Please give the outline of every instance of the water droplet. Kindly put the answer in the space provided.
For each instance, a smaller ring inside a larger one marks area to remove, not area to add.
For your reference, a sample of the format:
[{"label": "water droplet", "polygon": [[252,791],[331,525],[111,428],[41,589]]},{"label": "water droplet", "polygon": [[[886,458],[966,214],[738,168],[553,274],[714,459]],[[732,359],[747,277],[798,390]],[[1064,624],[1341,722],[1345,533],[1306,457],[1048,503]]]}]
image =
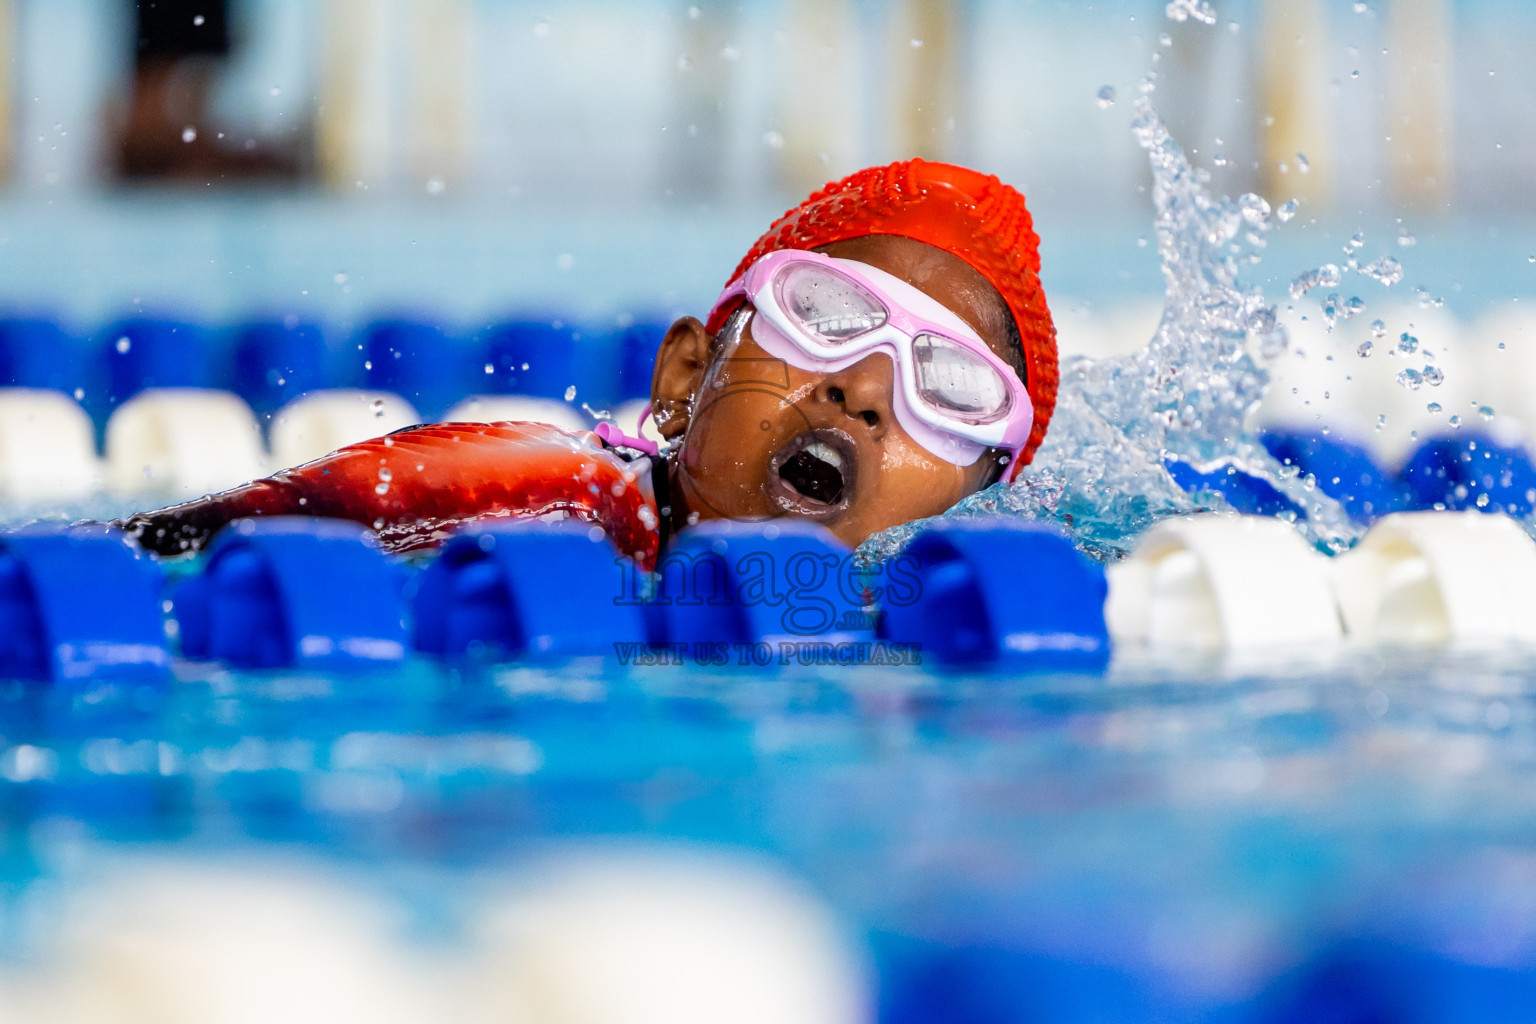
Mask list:
[{"label": "water droplet", "polygon": [[1419,339],[1415,336],[1407,332],[1402,332],[1396,347],[1397,352],[1401,354],[1409,354],[1413,353],[1417,350],[1419,343]]},{"label": "water droplet", "polygon": [[1296,199],[1291,199],[1282,204],[1276,209],[1275,214],[1276,218],[1282,223],[1289,222],[1296,214],[1299,208],[1299,203]]},{"label": "water droplet", "polygon": [[1369,9],[1367,3],[1358,1],[1353,4],[1353,9],[1354,13],[1361,14],[1366,13]]},{"label": "water droplet", "polygon": [[564,272],[570,271],[574,265],[574,256],[570,253],[560,253],[555,260],[557,270]]},{"label": "water droplet", "polygon": [[1326,329],[1331,332],[1339,315],[1343,302],[1338,292],[1331,292],[1321,301],[1321,309],[1326,325]]},{"label": "water droplet", "polygon": [[388,493],[390,486],[387,482],[381,482],[375,486],[374,490],[377,495],[384,495]]},{"label": "water droplet", "polygon": [[1437,365],[1431,364],[1426,364],[1422,371],[1425,384],[1432,386],[1437,387],[1443,383],[1444,379],[1443,371]]},{"label": "water droplet", "polygon": [[1478,495],[1475,503],[1478,508],[1487,508],[1491,497],[1485,492]]},{"label": "water droplet", "polygon": [[1433,415],[1439,414],[1442,410],[1442,406],[1437,402],[1431,402],[1427,404],[1426,408],[1429,413]]},{"label": "water droplet", "polygon": [[348,273],[342,272],[336,272],[333,276],[333,283],[340,285],[345,284],[349,279]]},{"label": "water droplet", "polygon": [[83,401],[85,394],[84,388],[78,387],[74,389],[73,396],[78,401]]},{"label": "water droplet", "polygon": [[920,49],[924,45],[923,40],[916,38],[912,38],[910,41],[910,45],[912,49]]},{"label": "water droplet", "polygon": [[1359,273],[1365,276],[1373,278],[1385,286],[1391,286],[1400,282],[1403,275],[1403,270],[1400,262],[1391,257],[1383,257],[1360,268]]},{"label": "water droplet", "polygon": [[571,384],[566,390],[564,394],[566,402],[569,402],[574,400],[578,391],[575,386]]},{"label": "water droplet", "polygon": [[204,15],[198,14],[193,17],[192,22],[195,27],[202,27],[205,23],[206,19]]},{"label": "water droplet", "polygon": [[783,136],[780,132],[770,130],[763,135],[763,142],[765,146],[771,150],[777,151],[782,149],[785,141]]},{"label": "water droplet", "polygon": [[533,34],[537,37],[543,38],[548,37],[551,31],[550,23],[546,20],[541,18],[536,20],[532,28]]},{"label": "water droplet", "polygon": [[1346,255],[1352,255],[1359,251],[1365,245],[1364,234],[1356,231],[1344,245],[1343,250]]},{"label": "water droplet", "polygon": [[1192,19],[1208,25],[1216,25],[1217,15],[1208,0],[1169,0],[1165,8],[1165,16],[1172,21],[1182,23]]},{"label": "water droplet", "polygon": [[183,130],[181,134],[181,138],[184,143],[192,143],[197,137],[197,130],[195,126],[187,125]]},{"label": "water droplet", "polygon": [[1400,229],[1397,240],[1399,247],[1412,247],[1416,245],[1417,241],[1416,237],[1408,232],[1404,229]]},{"label": "water droplet", "polygon": [[1405,368],[1396,374],[1396,382],[1401,386],[1410,390],[1417,390],[1424,381],[1419,371],[1411,368]]},{"label": "water droplet", "polygon": [[1104,85],[1099,88],[1096,94],[1096,101],[1098,106],[1102,109],[1106,109],[1110,107],[1115,103],[1116,97],[1116,91],[1114,87],[1110,85]]},{"label": "water droplet", "polygon": [[1304,153],[1297,152],[1296,157],[1298,171],[1303,174],[1309,173],[1311,168],[1310,162]]},{"label": "water droplet", "polygon": [[131,345],[131,339],[127,336],[122,336],[115,342],[115,348],[118,353],[124,354],[130,351]]},{"label": "water droplet", "polygon": [[269,90],[269,96],[276,97],[281,95],[281,88],[278,86],[272,86]]},{"label": "water droplet", "polygon": [[1373,342],[1368,339],[1361,342],[1357,348],[1357,354],[1362,358],[1368,358],[1372,353],[1374,346]]},{"label": "water droplet", "polygon": [[490,375],[494,373],[494,365],[490,363],[486,363],[484,366],[484,370],[485,374]]},{"label": "water droplet", "polygon": [[440,195],[445,191],[446,185],[444,179],[437,177],[432,177],[426,183],[426,190],[429,195]]},{"label": "water droplet", "polygon": [[1379,318],[1371,322],[1370,327],[1371,332],[1374,338],[1381,339],[1385,337],[1387,332],[1387,328],[1385,322]]},{"label": "water droplet", "polygon": [[1358,297],[1350,297],[1343,305],[1340,309],[1340,315],[1341,319],[1349,320],[1354,318],[1364,311],[1365,307],[1363,300]]},{"label": "water droplet", "polygon": [[1256,227],[1262,226],[1268,219],[1271,213],[1270,204],[1260,196],[1252,193],[1248,193],[1241,196],[1238,201],[1239,208],[1244,219]]},{"label": "water droplet", "polygon": [[378,478],[385,483],[392,481],[392,471],[386,466],[381,466],[378,472]]},{"label": "water droplet", "polygon": [[1290,287],[1290,294],[1293,299],[1299,299],[1315,287],[1330,287],[1338,285],[1341,280],[1341,272],[1338,266],[1330,263],[1303,273],[1293,280]]},{"label": "water droplet", "polygon": [[1448,425],[1453,428],[1458,428],[1461,424],[1461,416],[1452,414],[1448,420]]},{"label": "water droplet", "polygon": [[1478,408],[1478,413],[1483,419],[1487,420],[1492,419],[1495,415],[1495,410],[1490,406],[1481,404]]},{"label": "water droplet", "polygon": [[377,418],[382,418],[385,413],[385,402],[381,398],[376,398],[371,401],[370,407]]}]

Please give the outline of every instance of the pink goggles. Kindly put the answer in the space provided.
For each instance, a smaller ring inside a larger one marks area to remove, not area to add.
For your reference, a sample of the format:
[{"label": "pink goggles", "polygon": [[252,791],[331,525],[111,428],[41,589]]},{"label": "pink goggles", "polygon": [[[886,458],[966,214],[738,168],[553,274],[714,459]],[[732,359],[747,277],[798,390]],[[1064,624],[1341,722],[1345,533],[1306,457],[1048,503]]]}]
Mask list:
[{"label": "pink goggles", "polygon": [[[897,383],[892,397],[894,413],[904,430],[926,450],[956,465],[970,466],[989,448],[1002,448],[1016,456],[1030,435],[1034,410],[1027,390],[1014,371],[961,318],[918,288],[867,264],[803,250],[778,250],[760,258],[719,296],[710,317],[742,298],[754,307],[753,338],[767,353],[805,371],[837,372],[881,350],[895,363]],[[1016,465],[1003,475],[1011,480]]]}]

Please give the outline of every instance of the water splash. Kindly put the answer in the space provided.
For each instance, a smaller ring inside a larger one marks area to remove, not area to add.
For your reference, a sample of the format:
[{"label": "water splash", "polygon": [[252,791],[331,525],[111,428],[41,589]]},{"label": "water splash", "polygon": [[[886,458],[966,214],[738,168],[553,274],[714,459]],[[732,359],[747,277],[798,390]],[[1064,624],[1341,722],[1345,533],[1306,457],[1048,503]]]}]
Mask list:
[{"label": "water splash", "polygon": [[[1226,505],[1218,493],[1183,491],[1164,465],[1170,459],[1187,463],[1203,474],[1226,466],[1268,482],[1305,513],[1296,524],[1316,546],[1336,551],[1348,546],[1360,533],[1337,502],[1274,461],[1247,429],[1247,420],[1261,397],[1268,377],[1249,350],[1268,358],[1285,351],[1285,330],[1260,290],[1240,283],[1239,270],[1257,264],[1271,220],[1268,204],[1255,196],[1236,200],[1210,192],[1208,172],[1193,167],[1145,97],[1138,99],[1134,134],[1150,160],[1154,180],[1155,226],[1165,286],[1163,319],[1146,347],[1129,355],[1105,359],[1070,358],[1062,362],[1057,408],[1045,443],[1013,484],[995,486],[959,502],[946,516],[1001,514],[1056,521],[1088,554],[1110,561],[1124,556],[1145,529],[1160,519]],[[906,524],[873,536],[860,548],[861,557],[878,562],[896,553],[923,523]]]}]

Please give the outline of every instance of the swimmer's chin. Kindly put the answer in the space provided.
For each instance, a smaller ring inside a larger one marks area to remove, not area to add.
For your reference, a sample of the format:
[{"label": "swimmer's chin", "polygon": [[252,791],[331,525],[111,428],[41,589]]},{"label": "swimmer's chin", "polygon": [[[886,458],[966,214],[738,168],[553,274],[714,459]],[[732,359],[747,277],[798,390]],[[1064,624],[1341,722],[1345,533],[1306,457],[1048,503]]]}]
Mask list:
[{"label": "swimmer's chin", "polygon": [[853,439],[843,431],[833,428],[818,428],[801,432],[772,455],[763,488],[766,496],[782,514],[826,524],[836,521],[851,505],[857,492],[857,449]]}]

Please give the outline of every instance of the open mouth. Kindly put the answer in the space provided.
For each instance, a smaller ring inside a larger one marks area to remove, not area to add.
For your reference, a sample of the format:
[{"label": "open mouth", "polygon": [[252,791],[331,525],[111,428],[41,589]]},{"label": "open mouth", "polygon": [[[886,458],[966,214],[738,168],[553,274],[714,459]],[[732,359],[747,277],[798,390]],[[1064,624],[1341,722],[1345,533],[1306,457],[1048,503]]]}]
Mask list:
[{"label": "open mouth", "polygon": [[847,507],[854,491],[855,448],[851,438],[838,429],[822,428],[806,431],[796,436],[772,457],[766,486],[771,497],[787,513],[809,518],[829,518]]}]

